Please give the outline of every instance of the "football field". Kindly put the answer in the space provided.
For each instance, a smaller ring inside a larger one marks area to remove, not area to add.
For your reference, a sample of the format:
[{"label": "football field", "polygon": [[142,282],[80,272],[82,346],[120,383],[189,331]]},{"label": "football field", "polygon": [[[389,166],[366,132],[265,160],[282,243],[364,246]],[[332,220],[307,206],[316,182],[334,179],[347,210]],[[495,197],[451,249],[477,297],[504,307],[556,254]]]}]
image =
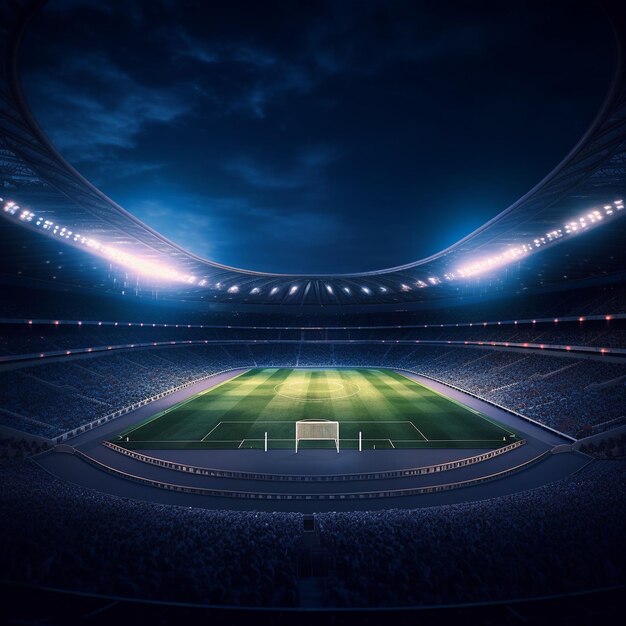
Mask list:
[{"label": "football field", "polygon": [[[338,421],[340,429],[340,448],[357,448],[360,431],[364,449],[421,448],[431,447],[450,448],[496,448],[518,440],[518,434],[488,417],[394,371],[381,369],[256,368],[200,393],[125,430],[112,441],[130,449],[228,449],[263,448],[266,431],[270,449],[295,447],[295,422],[299,420],[320,419]],[[315,447],[334,448],[334,441],[300,441],[300,448]]]}]

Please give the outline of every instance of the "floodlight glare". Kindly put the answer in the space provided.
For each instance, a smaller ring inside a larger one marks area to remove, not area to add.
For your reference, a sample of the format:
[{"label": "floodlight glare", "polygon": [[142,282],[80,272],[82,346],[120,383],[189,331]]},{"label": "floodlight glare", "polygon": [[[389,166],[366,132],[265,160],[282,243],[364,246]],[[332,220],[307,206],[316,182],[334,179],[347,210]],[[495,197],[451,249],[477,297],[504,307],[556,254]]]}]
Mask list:
[{"label": "floodlight glare", "polygon": [[144,276],[152,279],[196,284],[196,277],[179,271],[170,266],[152,261],[131,253],[123,251],[94,239],[75,233],[67,227],[57,224],[50,220],[37,217],[34,212],[26,210],[20,211],[20,207],[14,202],[6,202],[3,207],[3,212],[15,217],[22,222],[29,222],[33,227],[38,227],[52,235],[66,240],[72,238],[74,244],[85,247],[89,251],[114,263],[131,270],[137,275]]}]

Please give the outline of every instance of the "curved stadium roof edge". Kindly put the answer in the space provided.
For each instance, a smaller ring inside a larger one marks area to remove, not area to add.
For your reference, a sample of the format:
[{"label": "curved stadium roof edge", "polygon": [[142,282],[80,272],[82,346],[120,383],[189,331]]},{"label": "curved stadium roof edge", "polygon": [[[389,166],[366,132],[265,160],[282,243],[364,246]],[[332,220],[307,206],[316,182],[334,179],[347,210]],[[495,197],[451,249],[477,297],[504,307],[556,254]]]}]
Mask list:
[{"label": "curved stadium roof edge", "polygon": [[[401,299],[411,299],[406,293],[423,286],[444,282],[459,265],[480,257],[495,257],[520,244],[520,239],[538,237],[562,226],[564,222],[597,202],[604,203],[622,195],[624,188],[624,164],[626,160],[626,102],[623,52],[625,36],[618,2],[605,3],[612,28],[616,51],[612,81],[602,106],[589,128],[565,158],[542,180],[516,202],[474,231],[452,245],[430,256],[404,265],[365,272],[342,274],[285,274],[264,272],[232,267],[198,256],[166,238],[121,207],[86,179],[61,156],[39,126],[29,107],[20,82],[18,63],[20,46],[28,24],[45,3],[41,0],[18,2],[3,8],[4,33],[2,55],[3,73],[0,92],[3,97],[0,106],[0,183],[4,178],[19,203],[34,210],[38,208],[58,221],[88,232],[98,230],[115,242],[132,243],[142,257],[175,263],[191,275],[208,277],[209,282],[219,285],[221,280],[230,299],[237,298],[240,284],[260,291],[298,281],[315,291],[319,301],[321,292],[332,301],[338,299],[331,286],[351,295],[351,289],[378,288],[377,303],[391,290],[396,297],[399,285],[406,292]],[[35,189],[38,185],[56,199],[42,201]],[[550,246],[559,243],[561,236],[549,239]]]}]

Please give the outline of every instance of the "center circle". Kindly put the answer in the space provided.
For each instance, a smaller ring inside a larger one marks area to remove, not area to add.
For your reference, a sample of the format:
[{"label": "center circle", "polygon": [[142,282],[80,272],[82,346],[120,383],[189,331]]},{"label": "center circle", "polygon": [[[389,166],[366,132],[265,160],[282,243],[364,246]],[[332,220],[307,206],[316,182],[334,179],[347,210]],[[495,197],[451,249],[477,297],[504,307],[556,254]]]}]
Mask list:
[{"label": "center circle", "polygon": [[329,381],[319,385],[309,382],[285,382],[275,385],[274,390],[277,395],[293,400],[304,402],[321,402],[329,400],[334,400],[346,398],[356,395],[360,392],[360,388],[357,384],[350,382]]}]

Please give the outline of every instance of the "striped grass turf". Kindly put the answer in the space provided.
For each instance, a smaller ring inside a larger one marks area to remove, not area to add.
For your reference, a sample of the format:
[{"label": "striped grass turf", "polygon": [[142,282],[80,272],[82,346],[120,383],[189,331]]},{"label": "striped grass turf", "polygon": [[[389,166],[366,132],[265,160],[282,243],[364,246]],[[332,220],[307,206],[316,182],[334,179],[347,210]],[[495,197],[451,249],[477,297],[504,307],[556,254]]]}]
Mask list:
[{"label": "striped grass turf", "polygon": [[[192,397],[125,430],[112,441],[130,449],[205,449],[263,448],[264,432],[268,433],[269,448],[292,448],[295,444],[295,421],[306,419],[325,419],[340,421],[340,448],[357,448],[358,432],[362,433],[363,449],[408,448],[496,448],[518,440],[519,434],[492,419],[394,371],[377,369],[255,368]],[[334,447],[333,441],[303,441],[301,447]]]}]

